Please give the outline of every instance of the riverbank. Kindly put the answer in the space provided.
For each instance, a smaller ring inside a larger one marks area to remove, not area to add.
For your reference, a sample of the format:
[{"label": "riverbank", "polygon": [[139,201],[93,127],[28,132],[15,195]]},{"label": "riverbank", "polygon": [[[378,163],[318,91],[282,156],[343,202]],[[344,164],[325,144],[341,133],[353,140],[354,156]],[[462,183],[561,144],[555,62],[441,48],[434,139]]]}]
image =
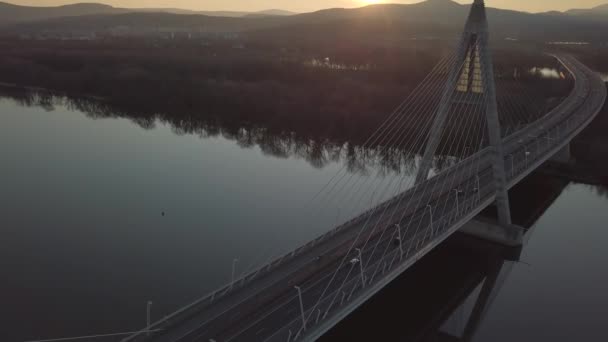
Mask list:
[{"label": "riverbank", "polygon": [[72,93],[68,94],[60,91],[46,88],[31,86],[19,85],[15,83],[0,82],[0,88],[7,90],[11,89],[16,90],[22,92],[26,92],[36,94],[47,94],[52,96],[73,97],[81,98],[101,102],[108,101],[108,99],[103,97],[89,94],[76,94]]},{"label": "riverbank", "polygon": [[[420,43],[378,51],[373,46],[328,47],[307,46],[290,49],[271,49],[262,45],[249,46],[246,51],[219,44],[208,46],[184,45],[160,48],[144,40],[97,42],[65,41],[13,41],[0,39],[0,82],[29,89],[101,99],[125,112],[132,112],[145,121],[157,116],[178,121],[196,119],[228,125],[250,125],[288,134],[294,133],[304,137],[363,143],[374,130],[420,83],[445,53],[444,47]],[[503,81],[513,78],[513,67],[519,67],[518,81],[530,82],[527,92],[532,99],[558,97],[564,90],[553,86],[554,80],[536,78],[525,71],[542,66],[554,67],[555,61],[546,56],[518,50],[506,50],[497,55],[497,72]]]}]

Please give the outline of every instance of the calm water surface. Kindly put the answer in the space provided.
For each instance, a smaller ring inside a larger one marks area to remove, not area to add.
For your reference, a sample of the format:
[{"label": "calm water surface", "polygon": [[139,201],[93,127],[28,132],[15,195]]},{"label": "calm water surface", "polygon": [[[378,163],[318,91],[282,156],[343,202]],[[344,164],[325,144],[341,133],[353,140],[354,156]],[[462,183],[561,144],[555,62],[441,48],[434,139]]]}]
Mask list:
[{"label": "calm water surface", "polygon": [[[94,119],[64,103],[29,107],[20,105],[12,99],[0,99],[0,154],[2,158],[0,204],[4,234],[0,244],[3,279],[0,289],[4,296],[0,310],[2,318],[1,342],[136,330],[145,326],[145,308],[148,300],[153,300],[153,318],[159,318],[230,281],[233,260],[237,258],[236,275],[313,239],[340,221],[368,207],[367,201],[350,205],[331,202],[322,210],[309,202],[324,184],[346,163],[354,164],[358,162],[329,155],[327,151],[297,155],[282,155],[283,140],[270,141],[263,147],[242,148],[234,141],[220,135],[203,139],[197,135],[179,133],[169,125],[160,122],[146,123],[147,130],[129,119]],[[391,172],[385,168],[348,165],[355,179],[370,179],[371,188],[386,186]],[[372,193],[368,197],[376,202],[382,198]]]},{"label": "calm water surface", "polygon": [[[302,207],[347,162],[341,157],[321,164],[293,154],[278,158],[258,146],[246,148],[222,136],[202,138],[193,134],[179,134],[168,125],[158,121],[148,130],[127,119],[94,119],[66,105],[24,107],[10,99],[0,99],[0,153],[2,157],[0,205],[3,238],[0,242],[2,270],[0,318],[0,341],[19,341],[135,330],[144,327],[146,301],[153,300],[153,318],[158,318],[229,281],[233,259],[238,257],[237,272],[311,239],[339,221],[357,212],[360,207],[345,208],[335,202],[323,213],[302,215]],[[605,321],[608,316],[608,253],[607,244],[608,198],[599,187],[559,182],[520,195],[545,194],[550,198],[535,216],[536,221],[518,262],[504,261],[499,268],[487,268],[489,251],[470,253],[476,243],[455,238],[385,291],[377,300],[332,331],[327,340],[361,340],[366,332],[385,340],[430,340],[428,336],[443,334],[462,337],[484,282],[463,280],[463,275],[487,275],[500,269],[501,285],[474,329],[473,341],[606,341]],[[382,187],[389,172],[374,164],[353,176],[369,175],[373,184]],[[418,288],[429,296],[404,296],[403,287]],[[449,300],[449,289],[466,288],[459,300]],[[391,314],[390,306],[399,304],[401,315]],[[439,320],[421,319],[423,312]],[[364,332],[357,320],[366,321]],[[434,327],[420,334],[422,326]]]},{"label": "calm water surface", "polygon": [[539,220],[521,256],[522,263],[516,264],[481,325],[474,341],[605,341],[608,337],[606,322],[608,315],[608,252],[604,246],[608,239],[608,196],[597,192],[590,186],[579,184],[569,184]]}]

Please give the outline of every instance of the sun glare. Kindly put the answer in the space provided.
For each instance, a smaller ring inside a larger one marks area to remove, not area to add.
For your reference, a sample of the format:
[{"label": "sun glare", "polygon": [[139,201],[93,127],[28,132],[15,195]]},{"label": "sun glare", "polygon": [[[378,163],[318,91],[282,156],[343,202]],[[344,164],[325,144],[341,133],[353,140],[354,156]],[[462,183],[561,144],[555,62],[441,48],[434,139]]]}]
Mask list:
[{"label": "sun glare", "polygon": [[359,0],[360,3],[364,5],[368,5],[377,4],[385,2],[384,0]]}]

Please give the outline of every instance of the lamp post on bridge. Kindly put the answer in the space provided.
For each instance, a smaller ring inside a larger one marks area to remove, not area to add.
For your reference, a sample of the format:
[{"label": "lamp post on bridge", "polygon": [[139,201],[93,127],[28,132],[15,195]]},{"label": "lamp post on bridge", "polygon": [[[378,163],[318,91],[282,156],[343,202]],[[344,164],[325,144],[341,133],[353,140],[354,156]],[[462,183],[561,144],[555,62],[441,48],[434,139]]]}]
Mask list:
[{"label": "lamp post on bridge", "polygon": [[150,335],[151,319],[151,311],[152,301],[148,301],[147,303],[146,310],[146,335],[148,336]]},{"label": "lamp post on bridge", "polygon": [[479,174],[477,174],[476,177],[476,186],[478,198],[478,202],[479,201],[481,200],[481,196],[480,179]]},{"label": "lamp post on bridge", "polygon": [[359,257],[359,261],[361,276],[362,284],[362,288],[365,287],[365,283],[366,283],[364,271],[363,267],[363,263],[362,252],[360,248],[356,248],[356,250],[358,253]]},{"label": "lamp post on bridge", "polygon": [[529,152],[527,146],[524,142],[523,139],[518,140],[518,142],[521,146],[522,144],[525,160],[525,167],[527,170],[528,164],[528,158]]},{"label": "lamp post on bridge", "polygon": [[300,307],[301,313],[302,322],[303,326],[303,330],[306,331],[306,319],[304,310],[304,306],[303,301],[301,288],[298,286],[294,286],[298,293]]},{"label": "lamp post on bridge", "polygon": [[400,224],[395,224],[395,226],[397,230],[398,234],[398,238],[400,253],[400,260],[404,259],[403,258],[403,250],[402,241],[401,228]]},{"label": "lamp post on bridge", "polygon": [[[538,136],[534,136],[536,135],[529,134],[528,137],[531,139],[536,139],[537,144],[536,145],[536,149],[537,149],[536,153],[539,154],[540,148],[540,142],[539,144]],[[526,144],[526,150],[528,149]]]},{"label": "lamp post on bridge", "polygon": [[234,284],[235,279],[235,275],[236,263],[240,260],[237,258],[235,258],[232,263],[232,269],[231,282],[230,289],[232,289]]},{"label": "lamp post on bridge", "polygon": [[455,195],[456,201],[456,214],[458,215],[460,214],[459,205],[459,190],[457,189],[453,189],[453,193],[454,192],[456,196]]},{"label": "lamp post on bridge", "polygon": [[434,231],[433,216],[433,212],[432,207],[429,203],[427,206],[428,211],[429,209],[430,217],[430,223],[431,233],[435,232]]}]

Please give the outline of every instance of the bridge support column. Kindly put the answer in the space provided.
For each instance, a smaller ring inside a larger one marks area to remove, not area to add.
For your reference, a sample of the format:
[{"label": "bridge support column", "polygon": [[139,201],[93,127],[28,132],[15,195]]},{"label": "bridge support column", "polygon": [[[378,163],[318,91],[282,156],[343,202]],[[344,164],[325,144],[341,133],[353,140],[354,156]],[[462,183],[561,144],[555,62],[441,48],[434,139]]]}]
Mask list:
[{"label": "bridge support column", "polygon": [[511,218],[505,169],[503,142],[498,112],[496,89],[492,58],[489,47],[489,35],[484,0],[474,0],[456,56],[457,58],[449,75],[429,137],[418,173],[416,177],[416,185],[427,180],[435,152],[439,145],[447,117],[454,99],[454,94],[458,92],[467,94],[476,99],[478,104],[485,108],[488,135],[492,151],[491,159],[493,172],[493,183],[498,211],[498,219],[501,225],[508,228],[511,224]]},{"label": "bridge support column", "polygon": [[484,68],[483,72],[485,76],[484,78],[488,84],[486,116],[490,143],[493,148],[492,159],[493,177],[496,193],[496,204],[498,211],[498,217],[499,223],[507,229],[512,224],[505,170],[503,143],[498,112],[495,83],[492,60],[488,48],[488,34],[481,35],[481,44],[486,48],[480,49],[480,57]]},{"label": "bridge support column", "polygon": [[569,143],[552,157],[551,160],[552,161],[565,164],[570,162],[571,160],[571,154],[570,143]]},{"label": "bridge support column", "polygon": [[461,228],[460,232],[474,237],[511,247],[518,247],[523,245],[524,228],[512,224],[506,225],[497,222],[493,222],[476,219],[473,219]]}]

